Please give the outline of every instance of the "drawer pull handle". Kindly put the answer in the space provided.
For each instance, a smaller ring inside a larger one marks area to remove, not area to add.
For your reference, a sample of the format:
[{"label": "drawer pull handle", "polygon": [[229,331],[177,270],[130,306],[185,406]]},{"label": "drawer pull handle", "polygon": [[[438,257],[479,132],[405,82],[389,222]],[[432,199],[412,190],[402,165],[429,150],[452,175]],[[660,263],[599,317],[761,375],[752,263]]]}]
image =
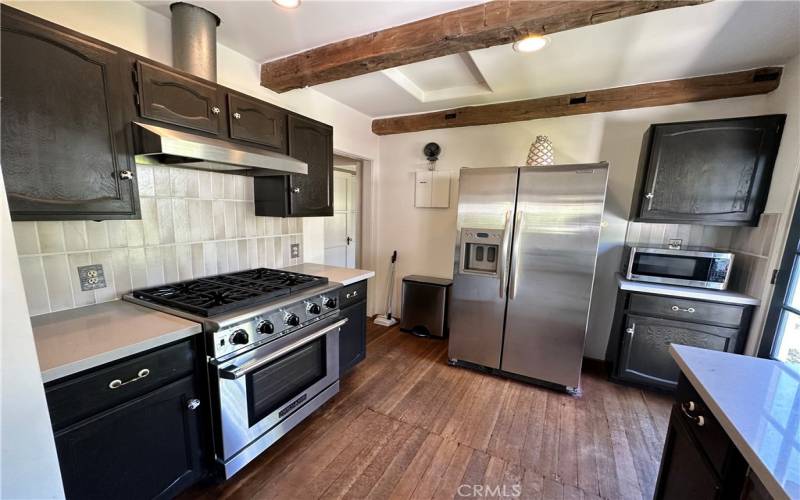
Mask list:
[{"label": "drawer pull handle", "polygon": [[671,309],[676,312],[680,311],[683,312],[693,313],[695,312],[695,308],[691,307],[687,308],[682,308],[676,305],[673,305]]},{"label": "drawer pull handle", "polygon": [[113,390],[146,377],[150,374],[150,369],[144,368],[139,371],[136,377],[133,378],[124,382],[118,378],[114,380],[109,383],[109,388]]},{"label": "drawer pull handle", "polygon": [[190,399],[187,403],[187,408],[192,411],[196,409],[200,406],[201,403],[199,399],[193,398],[194,399]]},{"label": "drawer pull handle", "polygon": [[351,293],[347,293],[346,296],[347,299],[349,299],[357,296],[358,295],[357,290],[356,290]]},{"label": "drawer pull handle", "polygon": [[690,402],[682,404],[680,407],[682,412],[688,419],[696,423],[697,426],[700,427],[704,426],[705,422],[703,415],[692,415],[690,412],[695,410],[696,406],[694,402],[690,401]]}]

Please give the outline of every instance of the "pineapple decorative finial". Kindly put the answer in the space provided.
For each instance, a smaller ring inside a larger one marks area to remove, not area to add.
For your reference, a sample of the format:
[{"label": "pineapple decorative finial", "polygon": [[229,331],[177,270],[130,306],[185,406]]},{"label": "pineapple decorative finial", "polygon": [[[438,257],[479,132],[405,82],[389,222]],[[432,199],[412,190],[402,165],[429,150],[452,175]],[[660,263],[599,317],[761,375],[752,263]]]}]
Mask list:
[{"label": "pineapple decorative finial", "polygon": [[553,147],[552,143],[548,137],[543,135],[538,135],[535,141],[531,144],[526,163],[529,166],[538,166],[553,165],[555,161]]}]

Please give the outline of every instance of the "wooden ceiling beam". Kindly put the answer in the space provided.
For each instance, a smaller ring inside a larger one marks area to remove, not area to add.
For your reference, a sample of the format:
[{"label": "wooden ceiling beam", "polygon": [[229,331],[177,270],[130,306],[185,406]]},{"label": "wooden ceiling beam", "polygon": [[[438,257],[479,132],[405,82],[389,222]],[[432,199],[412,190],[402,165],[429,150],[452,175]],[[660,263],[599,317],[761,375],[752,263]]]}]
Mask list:
[{"label": "wooden ceiling beam", "polygon": [[261,85],[274,91],[281,92],[338,80],[447,55],[511,43],[528,34],[544,35],[656,11],[705,3],[711,0],[649,0],[645,1],[611,0],[493,0],[489,2],[322,46],[262,64],[261,69]]},{"label": "wooden ceiling beam", "polygon": [[769,93],[779,86],[782,73],[782,67],[766,67],[746,71],[642,84],[510,102],[457,108],[443,111],[376,119],[372,123],[372,131],[379,135],[389,135],[435,129],[483,125],[622,110],[739,97]]}]

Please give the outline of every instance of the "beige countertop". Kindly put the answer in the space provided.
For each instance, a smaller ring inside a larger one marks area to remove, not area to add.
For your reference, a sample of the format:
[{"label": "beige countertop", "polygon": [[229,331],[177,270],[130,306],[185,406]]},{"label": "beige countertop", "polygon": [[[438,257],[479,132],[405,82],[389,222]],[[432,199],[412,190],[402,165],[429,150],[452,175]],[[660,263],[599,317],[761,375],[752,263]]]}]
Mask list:
[{"label": "beige countertop", "polygon": [[347,285],[370,278],[375,276],[374,271],[346,268],[313,263],[306,263],[284,268],[285,270],[312,275],[326,277],[331,281]]},{"label": "beige countertop", "polygon": [[48,382],[89,369],[202,332],[201,324],[123,301],[118,300],[104,303],[37,316],[31,319],[43,382]]}]

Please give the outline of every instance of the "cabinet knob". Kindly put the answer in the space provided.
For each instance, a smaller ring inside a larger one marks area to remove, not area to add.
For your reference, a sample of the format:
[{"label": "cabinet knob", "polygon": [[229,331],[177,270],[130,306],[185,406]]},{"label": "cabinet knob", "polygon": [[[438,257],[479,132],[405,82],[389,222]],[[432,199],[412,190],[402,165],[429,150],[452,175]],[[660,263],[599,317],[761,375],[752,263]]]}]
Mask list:
[{"label": "cabinet knob", "polygon": [[200,405],[201,403],[199,399],[193,398],[194,399],[190,399],[187,403],[187,408],[192,411],[197,409]]},{"label": "cabinet knob", "polygon": [[239,112],[235,112],[234,114],[233,112],[233,118],[237,120],[241,119],[241,114]]},{"label": "cabinet knob", "polygon": [[633,335],[635,332],[635,327],[631,326],[633,327],[630,327],[625,330],[626,332],[627,333]]},{"label": "cabinet knob", "polygon": [[655,196],[654,195],[651,191],[649,194],[648,192],[645,196],[646,199],[651,199]]},{"label": "cabinet knob", "polygon": [[211,108],[212,113],[216,115],[218,115],[221,111],[219,107],[214,106],[214,107]]},{"label": "cabinet knob", "polygon": [[133,179],[134,175],[132,171],[128,170],[124,170],[119,173],[119,175],[120,179],[124,180],[128,180]]},{"label": "cabinet knob", "polygon": [[300,193],[301,190],[300,187],[293,187],[291,190],[292,193]]}]

